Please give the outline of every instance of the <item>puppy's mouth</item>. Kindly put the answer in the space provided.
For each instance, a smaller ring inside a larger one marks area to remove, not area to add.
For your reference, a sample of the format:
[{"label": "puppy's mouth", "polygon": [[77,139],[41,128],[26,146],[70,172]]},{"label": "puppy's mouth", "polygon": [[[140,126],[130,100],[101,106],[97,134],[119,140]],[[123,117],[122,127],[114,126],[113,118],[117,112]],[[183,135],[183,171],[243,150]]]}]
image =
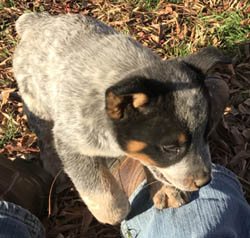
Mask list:
[{"label": "puppy's mouth", "polygon": [[174,185],[156,168],[151,166],[150,168],[149,168],[157,180],[161,181],[162,182],[167,185],[172,186]]}]

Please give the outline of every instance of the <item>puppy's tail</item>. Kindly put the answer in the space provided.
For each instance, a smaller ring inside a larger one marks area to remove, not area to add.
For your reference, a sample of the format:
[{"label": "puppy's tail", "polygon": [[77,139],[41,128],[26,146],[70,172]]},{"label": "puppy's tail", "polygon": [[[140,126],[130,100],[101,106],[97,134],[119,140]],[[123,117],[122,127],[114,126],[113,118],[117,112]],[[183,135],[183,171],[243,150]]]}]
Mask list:
[{"label": "puppy's tail", "polygon": [[26,13],[22,15],[21,15],[16,22],[16,30],[19,35],[22,36],[25,31],[33,26],[36,22],[36,21],[42,17],[46,17],[50,15],[47,13],[35,14],[37,13]]}]

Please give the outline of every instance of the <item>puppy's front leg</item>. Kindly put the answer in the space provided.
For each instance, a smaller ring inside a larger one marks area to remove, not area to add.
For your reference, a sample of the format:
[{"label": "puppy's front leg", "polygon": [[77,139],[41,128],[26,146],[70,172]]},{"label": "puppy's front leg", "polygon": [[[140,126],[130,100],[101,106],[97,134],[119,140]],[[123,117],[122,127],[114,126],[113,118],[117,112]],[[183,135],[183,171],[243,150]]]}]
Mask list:
[{"label": "puppy's front leg", "polygon": [[88,207],[97,220],[103,223],[116,224],[123,220],[127,215],[130,209],[130,205],[126,196],[111,173],[104,167],[103,162],[104,158],[94,157],[90,157],[76,153],[69,153],[65,146],[63,148],[56,143],[58,152],[61,159],[63,163],[64,169],[71,179],[79,193],[82,199]]},{"label": "puppy's front leg", "polygon": [[[157,191],[154,187],[153,189],[154,185],[150,190],[151,196],[156,207],[157,208],[161,210],[165,208],[177,208],[182,206],[186,204],[190,201],[191,197],[191,193],[186,191],[182,191],[174,187],[168,186],[163,184],[157,188]],[[153,191],[153,195],[152,193]]]},{"label": "puppy's front leg", "polygon": [[114,224],[121,222],[127,215],[129,211],[130,207],[128,200],[125,194],[121,189],[111,173],[101,164],[97,161],[102,158],[87,158],[79,155],[71,161],[70,164],[64,163],[66,173],[68,173],[80,195],[82,199],[88,207],[92,213],[99,221],[103,223]]},{"label": "puppy's front leg", "polygon": [[154,203],[155,207],[161,210],[165,208],[177,208],[186,204],[191,200],[191,193],[186,191],[182,191],[173,186],[169,186],[161,182],[156,180],[151,173],[145,166],[144,168],[147,178],[147,183],[149,187],[149,189],[150,195]]}]

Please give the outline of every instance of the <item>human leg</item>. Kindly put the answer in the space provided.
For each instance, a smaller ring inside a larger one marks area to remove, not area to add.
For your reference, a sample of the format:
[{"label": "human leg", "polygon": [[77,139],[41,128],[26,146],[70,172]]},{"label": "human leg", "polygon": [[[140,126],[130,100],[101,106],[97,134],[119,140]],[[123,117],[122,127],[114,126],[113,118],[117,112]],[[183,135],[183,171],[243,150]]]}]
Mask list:
[{"label": "human leg", "polygon": [[15,204],[4,201],[0,201],[0,238],[14,238],[18,237],[27,238],[45,238],[45,232],[44,228],[38,218],[32,214],[27,210]]},{"label": "human leg", "polygon": [[171,208],[160,210],[155,208],[148,192],[147,188],[143,188],[143,184],[140,185],[134,194],[130,197],[131,205],[131,212],[121,226],[121,232],[123,237],[151,238],[153,237],[162,238],[180,238],[184,237],[201,238],[215,237],[226,238],[239,238],[250,237],[250,207],[244,198],[240,184],[234,174],[230,171],[221,166],[213,165],[212,180],[210,184],[193,193],[191,202],[179,208]]}]

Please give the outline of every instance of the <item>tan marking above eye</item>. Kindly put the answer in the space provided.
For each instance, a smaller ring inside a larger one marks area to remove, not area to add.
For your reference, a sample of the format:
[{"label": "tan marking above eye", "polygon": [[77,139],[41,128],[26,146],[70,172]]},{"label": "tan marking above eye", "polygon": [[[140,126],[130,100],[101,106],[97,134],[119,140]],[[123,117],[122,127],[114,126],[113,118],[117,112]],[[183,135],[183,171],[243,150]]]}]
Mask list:
[{"label": "tan marking above eye", "polygon": [[179,143],[185,143],[186,141],[186,136],[184,134],[180,134],[178,138]]},{"label": "tan marking above eye", "polygon": [[127,152],[132,152],[132,153],[136,152],[140,152],[141,151],[148,146],[147,145],[145,142],[133,140],[129,140],[131,141],[128,141],[127,146]]}]

